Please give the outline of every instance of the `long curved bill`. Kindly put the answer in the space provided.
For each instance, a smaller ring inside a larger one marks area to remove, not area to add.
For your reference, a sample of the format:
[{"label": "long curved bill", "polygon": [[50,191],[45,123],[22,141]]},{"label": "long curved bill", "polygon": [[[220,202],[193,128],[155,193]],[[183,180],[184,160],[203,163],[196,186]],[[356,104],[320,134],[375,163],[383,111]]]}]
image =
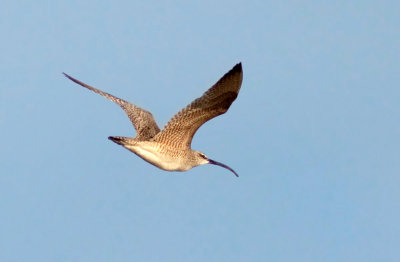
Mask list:
[{"label": "long curved bill", "polygon": [[233,169],[228,166],[224,164],[208,158],[209,164],[217,165],[227,169],[234,173],[235,175],[235,176],[239,177],[239,176]]}]

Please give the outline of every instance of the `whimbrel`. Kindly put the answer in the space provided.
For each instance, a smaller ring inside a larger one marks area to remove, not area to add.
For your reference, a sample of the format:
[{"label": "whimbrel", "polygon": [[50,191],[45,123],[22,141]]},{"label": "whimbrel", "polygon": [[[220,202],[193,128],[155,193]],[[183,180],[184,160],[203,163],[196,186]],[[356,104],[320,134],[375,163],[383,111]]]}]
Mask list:
[{"label": "whimbrel", "polygon": [[243,76],[241,63],[238,63],[215,84],[200,97],[196,99],[170,119],[163,130],[160,130],[151,113],[124,100],[90,86],[64,73],[65,76],[74,82],[88,89],[105,97],[119,105],[125,111],[136,131],[136,136],[132,138],[117,136],[109,136],[110,140],[124,147],[158,168],[169,171],[186,171],[199,165],[208,164],[218,165],[225,168],[238,175],[233,169],[226,165],[211,159],[201,152],[191,149],[191,144],[193,136],[200,126],[209,120],[226,112],[238,95],[241,85]]}]

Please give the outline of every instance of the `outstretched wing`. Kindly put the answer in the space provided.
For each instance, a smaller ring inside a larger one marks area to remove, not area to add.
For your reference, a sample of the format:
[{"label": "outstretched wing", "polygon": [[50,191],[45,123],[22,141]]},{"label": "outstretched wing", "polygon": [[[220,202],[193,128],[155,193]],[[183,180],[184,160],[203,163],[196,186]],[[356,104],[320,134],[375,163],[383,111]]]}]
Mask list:
[{"label": "outstretched wing", "polygon": [[153,139],[153,141],[159,142],[171,145],[175,147],[184,149],[190,147],[193,136],[200,126],[209,120],[217,116],[225,113],[238,95],[241,85],[243,76],[241,63],[238,63],[213,86],[202,95],[174,116],[167,124],[162,131],[157,134]]},{"label": "outstretched wing", "polygon": [[63,73],[65,76],[74,82],[88,89],[105,97],[119,105],[125,112],[128,116],[135,129],[137,133],[135,138],[139,140],[148,140],[154,137],[160,130],[151,113],[124,100],[90,86],[72,77],[65,73]]}]

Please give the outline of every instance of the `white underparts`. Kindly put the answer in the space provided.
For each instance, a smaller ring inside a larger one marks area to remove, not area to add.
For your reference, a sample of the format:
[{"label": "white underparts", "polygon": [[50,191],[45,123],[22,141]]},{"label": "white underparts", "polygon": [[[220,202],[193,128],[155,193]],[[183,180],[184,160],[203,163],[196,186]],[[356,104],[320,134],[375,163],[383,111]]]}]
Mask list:
[{"label": "white underparts", "polygon": [[153,147],[133,145],[126,145],[125,147],[140,157],[144,160],[161,169],[169,171],[186,171],[194,167],[186,164],[188,163],[183,163],[176,158],[168,156],[165,154],[160,154],[159,152],[155,151]]}]

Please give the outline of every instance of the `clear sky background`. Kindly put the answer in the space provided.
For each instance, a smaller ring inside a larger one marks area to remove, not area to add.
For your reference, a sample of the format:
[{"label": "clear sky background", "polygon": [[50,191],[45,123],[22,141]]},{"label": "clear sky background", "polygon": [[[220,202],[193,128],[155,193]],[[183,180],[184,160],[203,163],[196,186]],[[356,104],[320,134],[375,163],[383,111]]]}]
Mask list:
[{"label": "clear sky background", "polygon": [[[268,261],[400,261],[400,85],[400,1],[36,1],[6,1],[0,5],[0,261]],[[161,127],[176,113],[204,92],[239,61],[243,63],[244,79],[240,94],[227,113],[205,124],[196,134],[192,146],[214,159],[230,165],[241,175],[238,179],[226,169],[210,165],[201,166],[184,173],[168,172],[158,169],[108,140],[107,136],[134,136],[134,130],[123,111],[110,101],[71,82],[60,73],[65,72],[89,84],[132,102],[152,112]]]}]

